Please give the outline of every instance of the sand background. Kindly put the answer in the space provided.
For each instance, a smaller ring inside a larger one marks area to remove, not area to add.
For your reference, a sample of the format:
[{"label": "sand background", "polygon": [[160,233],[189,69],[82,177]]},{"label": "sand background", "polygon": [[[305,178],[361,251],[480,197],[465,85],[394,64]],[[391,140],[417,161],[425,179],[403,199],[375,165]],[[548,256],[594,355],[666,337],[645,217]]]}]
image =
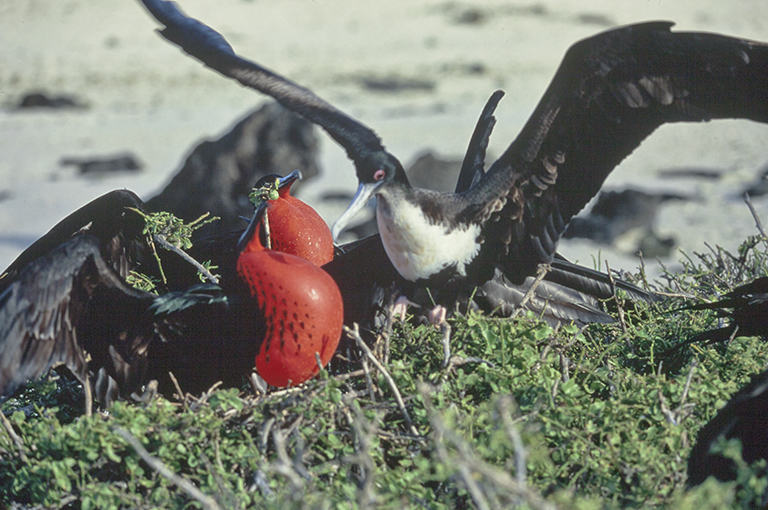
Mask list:
[{"label": "sand background", "polygon": [[[515,137],[549,83],[566,49],[575,41],[617,25],[657,19],[676,21],[678,30],[712,31],[768,42],[768,1],[742,0],[738,2],[678,0],[502,1],[448,2],[440,0],[182,0],[182,9],[222,32],[237,52],[314,90],[320,96],[376,130],[391,152],[407,164],[427,149],[446,157],[461,157],[482,106],[493,91],[500,88],[508,93],[499,106],[490,152],[498,155]],[[160,190],[200,140],[217,138],[267,98],[214,74],[160,38],[153,30],[158,26],[135,0],[4,0],[0,1],[0,261],[2,267],[68,213],[108,190],[127,187],[147,199]],[[633,187],[648,190],[669,190],[697,196],[697,201],[668,205],[659,216],[656,228],[660,235],[674,235],[685,252],[704,251],[704,241],[734,249],[745,236],[756,232],[751,215],[739,196],[742,188],[754,180],[768,162],[768,126],[744,121],[717,121],[709,124],[663,126],[612,173],[605,188]],[[322,176],[303,188],[302,196],[332,223],[343,208],[320,203],[319,196],[328,191],[353,191],[356,186],[353,167],[340,147],[322,133]],[[140,173],[86,179],[58,162],[65,157],[103,157],[127,152],[134,154],[145,167]],[[608,259],[613,268],[635,269],[638,260],[625,251],[580,241],[561,243],[563,254],[591,266],[594,258]],[[88,108],[63,110],[14,108],[22,96],[32,91],[76,95]],[[366,78],[428,81],[434,87],[387,93],[371,91],[360,84]],[[658,178],[658,171],[672,168],[705,168],[725,171],[720,181]],[[759,213],[768,222],[768,198],[754,200]],[[676,255],[664,261],[673,267]]]}]

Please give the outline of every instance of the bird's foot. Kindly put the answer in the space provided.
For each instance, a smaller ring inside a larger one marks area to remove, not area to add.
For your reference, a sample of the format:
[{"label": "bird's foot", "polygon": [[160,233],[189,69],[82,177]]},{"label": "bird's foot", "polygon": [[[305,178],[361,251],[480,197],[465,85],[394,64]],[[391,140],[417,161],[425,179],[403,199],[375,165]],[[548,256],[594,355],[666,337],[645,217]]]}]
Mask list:
[{"label": "bird's foot", "polygon": [[437,305],[427,314],[427,318],[429,323],[439,328],[442,328],[443,324],[447,324],[446,321],[447,309],[441,305]]},{"label": "bird's foot", "polygon": [[414,306],[418,308],[421,306],[411,301],[405,296],[402,295],[396,299],[392,307],[391,315],[394,317],[399,316],[402,322],[405,320],[408,306]]},{"label": "bird's foot", "polygon": [[158,381],[153,379],[148,382],[144,387],[144,389],[141,394],[135,392],[131,394],[131,399],[140,404],[145,406],[152,402],[156,398],[158,394]]}]

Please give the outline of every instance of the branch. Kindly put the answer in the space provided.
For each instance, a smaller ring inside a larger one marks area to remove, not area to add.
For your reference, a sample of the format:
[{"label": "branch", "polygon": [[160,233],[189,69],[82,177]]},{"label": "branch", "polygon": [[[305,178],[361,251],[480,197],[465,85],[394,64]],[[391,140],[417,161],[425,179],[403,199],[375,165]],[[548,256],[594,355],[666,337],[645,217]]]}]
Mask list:
[{"label": "branch", "polygon": [[193,483],[170,470],[161,460],[151,455],[138,440],[126,430],[119,426],[114,428],[114,432],[125,440],[150,467],[173,483],[195,500],[199,502],[205,509],[216,510],[220,509],[218,503],[212,498],[202,493]]},{"label": "branch", "polygon": [[210,272],[210,271],[180,248],[169,242],[166,239],[162,234],[156,234],[152,239],[164,248],[175,253],[191,264],[210,281],[215,284],[219,283],[218,278]]},{"label": "branch", "polygon": [[16,433],[12,425],[5,415],[1,410],[0,412],[0,421],[2,425],[9,437],[18,449],[20,457],[24,464],[28,464],[29,462],[25,452],[24,444],[21,438]]},{"label": "branch", "polygon": [[356,341],[358,345],[364,352],[368,358],[384,376],[393,392],[397,403],[412,433],[416,436],[420,436],[412,421],[403,401],[402,397],[392,377],[386,369],[373,354],[370,349],[360,337],[358,324],[354,323],[354,330],[344,325],[344,329],[348,336]]},{"label": "branch", "polygon": [[536,289],[546,275],[550,268],[549,264],[540,264],[538,268],[536,278],[526,292],[518,306],[510,316],[510,319],[517,317],[524,309],[533,296]]},{"label": "branch", "polygon": [[750,198],[749,193],[744,193],[744,200],[748,207],[755,221],[758,230],[764,239],[768,239],[768,235],[764,229],[761,220],[754,207]]}]

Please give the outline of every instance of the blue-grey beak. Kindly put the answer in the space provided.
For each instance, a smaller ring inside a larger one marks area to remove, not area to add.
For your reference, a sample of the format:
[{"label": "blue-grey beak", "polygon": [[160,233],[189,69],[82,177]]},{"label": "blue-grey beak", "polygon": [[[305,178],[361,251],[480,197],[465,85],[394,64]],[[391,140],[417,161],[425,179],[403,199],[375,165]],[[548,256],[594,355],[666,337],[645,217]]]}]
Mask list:
[{"label": "blue-grey beak", "polygon": [[331,231],[333,236],[334,242],[337,242],[339,235],[357,213],[364,208],[380,183],[361,183],[358,187],[356,193],[348,207],[336,221],[333,225]]}]

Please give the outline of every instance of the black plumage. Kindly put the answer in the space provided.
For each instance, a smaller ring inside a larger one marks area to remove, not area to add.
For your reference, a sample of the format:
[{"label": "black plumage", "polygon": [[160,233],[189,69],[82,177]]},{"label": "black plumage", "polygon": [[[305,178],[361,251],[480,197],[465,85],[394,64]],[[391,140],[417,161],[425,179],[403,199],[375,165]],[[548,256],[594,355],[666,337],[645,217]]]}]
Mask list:
[{"label": "black plumage", "polygon": [[[138,389],[145,375],[147,348],[155,336],[153,314],[148,311],[155,296],[130,287],[102,257],[100,240],[90,235],[77,235],[38,258],[20,270],[17,277],[0,295],[0,395],[7,395],[28,380],[37,378],[56,365],[63,364],[89,389],[89,365],[95,375],[103,368],[126,395]],[[110,392],[97,395],[100,401],[109,400]]]},{"label": "black plumage", "polygon": [[[239,386],[252,370],[256,353],[263,338],[263,317],[244,285],[237,277],[228,278],[223,286],[200,286],[194,267],[174,254],[163,256],[164,267],[176,280],[165,288],[176,286],[181,289],[159,296],[133,288],[123,279],[130,271],[157,272],[157,265],[143,230],[144,220],[128,207],[145,211],[143,202],[130,191],[116,191],[98,198],[65,218],[17,258],[4,273],[0,298],[0,396],[6,396],[30,379],[35,379],[59,364],[67,366],[85,387],[87,411],[91,410],[91,388],[95,389],[95,398],[107,407],[113,400],[131,395],[150,380],[158,380],[160,392],[171,396],[175,386],[167,373],[173,372],[184,392],[199,393],[220,380],[227,386]],[[222,257],[236,259],[237,254],[222,253]]]},{"label": "black plumage", "polygon": [[128,190],[115,190],[93,200],[72,213],[59,222],[47,233],[26,249],[0,275],[0,292],[16,279],[20,271],[36,259],[48,253],[78,233],[87,233],[99,240],[100,251],[108,264],[124,278],[130,270],[146,259],[146,241],[143,232],[145,223],[142,217],[128,208],[146,212],[143,201],[134,193]]},{"label": "black plumage", "polygon": [[686,307],[688,309],[712,309],[728,318],[729,323],[723,327],[702,332],[685,342],[686,345],[693,342],[705,341],[711,343],[725,341],[735,336],[760,336],[768,339],[768,277],[760,277],[746,284],[737,287],[724,295],[722,299],[712,303],[703,303]]},{"label": "black plumage", "polygon": [[750,383],[739,391],[698,433],[695,444],[691,451],[688,462],[688,484],[692,486],[702,484],[710,475],[722,481],[737,480],[737,465],[733,460],[721,454],[710,451],[720,440],[738,439],[741,443],[743,460],[750,464],[761,459],[768,459],[768,437],[766,437],[766,426],[768,422],[768,370],[753,377]]},{"label": "black plumage", "polygon": [[[719,453],[710,452],[711,448],[720,440],[737,439],[741,442],[743,460],[750,464],[761,459],[768,459],[768,436],[766,430],[768,423],[768,370],[752,377],[751,382],[737,393],[698,434],[695,444],[691,451],[688,464],[688,485],[697,485],[704,482],[709,475],[723,481],[736,480],[737,468],[735,461]],[[734,289],[717,302],[694,305],[686,308],[695,309],[712,309],[720,311],[729,319],[729,323],[723,327],[702,332],[680,345],[698,341],[711,343],[726,341],[735,336],[760,336],[768,339],[768,277],[761,277]]]},{"label": "black plumage", "polygon": [[[393,293],[405,293],[410,301],[427,306],[436,293],[445,301],[458,302],[464,310],[476,308],[485,312],[507,316],[522,304],[526,293],[534,283],[534,278],[529,276],[521,283],[513,283],[500,268],[496,267],[493,277],[478,287],[464,282],[451,282],[448,289],[432,289],[432,294],[426,296],[421,287],[401,277],[387,256],[379,233],[337,248],[338,255],[323,268],[336,280],[344,297],[345,324],[357,323],[364,326],[375,326],[375,318],[383,316],[386,303]],[[551,324],[562,322],[575,322],[581,325],[594,322],[603,323],[615,322],[613,318],[603,310],[600,301],[611,298],[617,289],[625,292],[630,299],[648,302],[660,300],[659,296],[601,272],[571,263],[557,254],[549,270],[535,288],[532,297],[524,306]],[[462,163],[456,186],[456,194],[465,191],[477,184],[484,173],[485,158],[491,132],[496,122],[493,112],[504,93],[496,92],[489,99],[478,120]]]}]

